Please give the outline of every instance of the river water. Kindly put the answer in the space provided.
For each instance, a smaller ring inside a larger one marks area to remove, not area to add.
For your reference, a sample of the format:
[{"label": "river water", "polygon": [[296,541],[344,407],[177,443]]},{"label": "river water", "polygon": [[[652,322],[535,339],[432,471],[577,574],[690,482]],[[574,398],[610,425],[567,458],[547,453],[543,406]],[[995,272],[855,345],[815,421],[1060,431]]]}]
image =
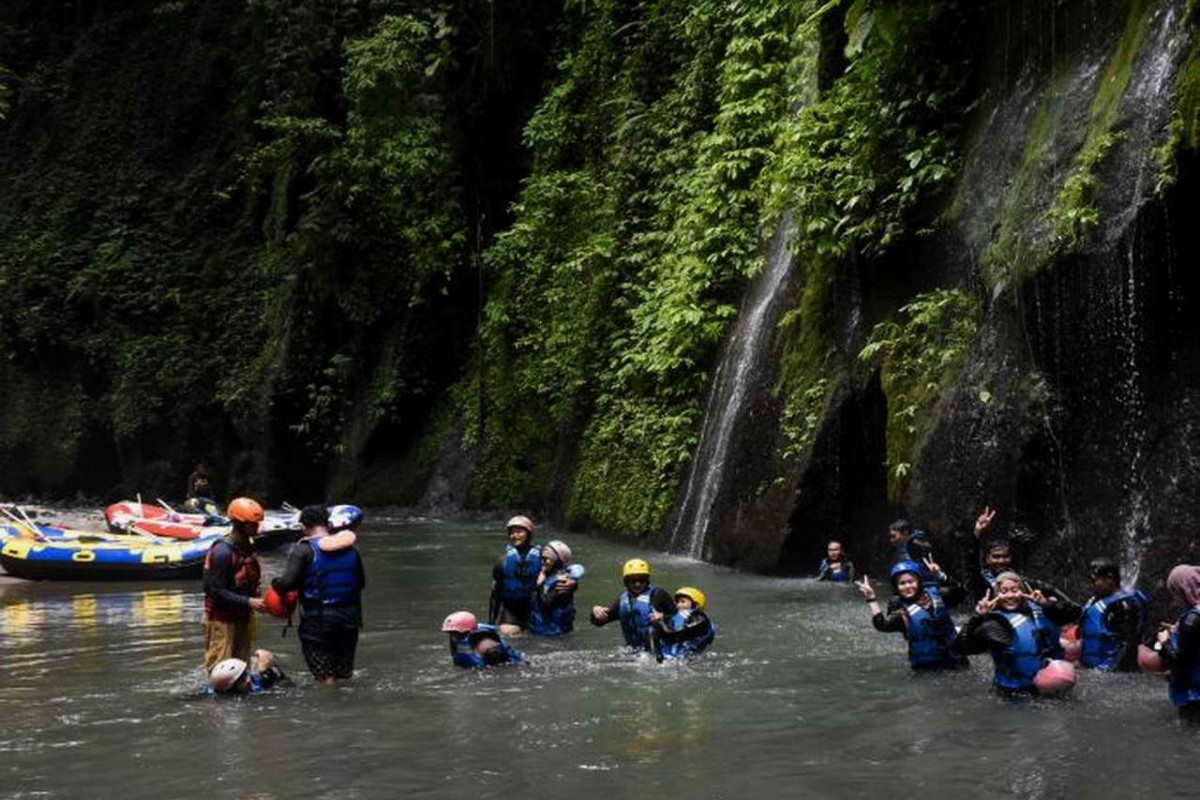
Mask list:
[{"label": "river water", "polygon": [[[200,683],[202,597],[197,584],[118,585],[22,584],[1,587],[0,796],[18,798],[507,798],[558,794],[573,798],[875,798],[924,791],[981,798],[1198,796],[1200,776],[1194,766],[1200,732],[1179,726],[1159,678],[1085,674],[1072,701],[1007,703],[989,694],[990,663],[978,658],[968,673],[916,678],[905,668],[901,637],[874,633],[864,604],[849,588],[742,574],[674,556],[649,553],[585,536],[565,536],[588,571],[578,595],[580,610],[616,597],[620,563],[635,554],[653,561],[658,586],[699,585],[720,628],[714,652],[692,664],[662,664],[622,652],[618,628],[583,625],[563,642],[521,641],[527,665],[476,672],[451,667],[439,621],[453,609],[486,610],[490,564],[506,540],[496,524],[376,521],[360,537],[369,580],[356,680],[336,690],[314,685],[304,667],[296,637],[274,619],[260,623],[259,643],[277,652],[298,685],[283,692],[230,700],[189,696]],[[281,553],[263,557],[269,573],[283,567]]]}]

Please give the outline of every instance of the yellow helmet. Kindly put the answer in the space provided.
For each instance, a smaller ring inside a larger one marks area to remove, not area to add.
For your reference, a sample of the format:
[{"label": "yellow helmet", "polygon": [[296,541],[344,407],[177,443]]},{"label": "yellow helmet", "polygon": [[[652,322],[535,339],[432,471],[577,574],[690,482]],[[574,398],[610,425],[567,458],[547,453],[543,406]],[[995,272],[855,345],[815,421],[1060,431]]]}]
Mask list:
[{"label": "yellow helmet", "polygon": [[628,577],[638,575],[650,576],[651,572],[651,567],[647,562],[641,559],[631,559],[626,561],[623,567],[623,577]]},{"label": "yellow helmet", "polygon": [[674,594],[675,599],[681,596],[691,599],[699,610],[704,610],[707,605],[706,595],[699,589],[692,587],[680,587]]}]

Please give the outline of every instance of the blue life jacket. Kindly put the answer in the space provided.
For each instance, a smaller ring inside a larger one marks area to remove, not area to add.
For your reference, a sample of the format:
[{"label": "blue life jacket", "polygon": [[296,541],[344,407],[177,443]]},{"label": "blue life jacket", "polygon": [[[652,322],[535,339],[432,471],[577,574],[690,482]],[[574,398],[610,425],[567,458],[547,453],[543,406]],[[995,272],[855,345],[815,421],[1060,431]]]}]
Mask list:
[{"label": "blue life jacket", "polygon": [[950,650],[957,637],[952,619],[939,594],[929,593],[931,604],[929,610],[915,602],[904,606],[906,625],[906,635],[910,665],[915,668],[946,667],[956,667],[964,663],[963,659],[953,655]]},{"label": "blue life jacket", "polygon": [[622,630],[626,642],[628,646],[639,649],[648,649],[650,644],[649,634],[650,626],[650,615],[654,610],[651,604],[651,597],[655,587],[647,586],[645,590],[635,598],[631,599],[627,590],[621,594],[619,605],[619,616]]},{"label": "blue life jacket", "polygon": [[1008,647],[1001,651],[992,653],[995,666],[993,685],[1004,691],[1032,691],[1034,678],[1048,658],[1061,657],[1061,647],[1058,642],[1060,634],[1057,626],[1047,619],[1039,606],[1034,603],[1028,603],[1030,613],[999,611],[994,611],[989,615],[1005,620],[1013,632],[1013,640]]},{"label": "blue life jacket", "polygon": [[1100,599],[1090,599],[1084,607],[1079,626],[1082,638],[1082,649],[1081,664],[1086,667],[1111,670],[1116,668],[1125,643],[1118,634],[1108,629],[1104,620],[1105,612],[1110,605],[1126,599],[1133,599],[1139,615],[1139,632],[1144,629],[1148,599],[1142,591],[1122,589],[1107,597]]},{"label": "blue life jacket", "polygon": [[[1197,660],[1190,673],[1184,676],[1177,682],[1174,669],[1171,672],[1168,687],[1169,698],[1175,706],[1180,707],[1196,704],[1200,704],[1200,659]],[[1184,612],[1177,622],[1177,627],[1190,615],[1200,614],[1200,608],[1194,607]],[[1177,629],[1171,633],[1171,642],[1178,652],[1179,645]]]},{"label": "blue life jacket", "polygon": [[[660,641],[660,654],[665,658],[683,658],[701,653],[714,641],[717,627],[706,615],[707,629],[703,634],[685,641],[671,642]],[[686,626],[690,615],[679,612],[670,618],[669,627],[673,630],[680,630]]]},{"label": "blue life jacket", "polygon": [[455,665],[464,668],[483,668],[489,666],[481,655],[476,652],[475,647],[481,633],[497,640],[508,658],[507,663],[515,664],[523,662],[523,654],[514,648],[499,636],[497,627],[487,624],[478,624],[470,634],[463,634],[455,638],[453,645],[454,649],[452,660]]},{"label": "blue life jacket", "polygon": [[530,617],[530,632],[535,635],[549,637],[557,637],[572,631],[576,612],[573,596],[564,603],[546,603],[542,597],[549,594],[557,583],[571,578],[570,573],[565,570],[561,570],[546,578],[539,593],[535,596]]},{"label": "blue life jacket", "polygon": [[537,577],[541,570],[540,548],[531,545],[523,556],[511,543],[506,548],[503,570],[503,579],[499,588],[498,596],[501,601],[518,601],[529,602],[536,588]]},{"label": "blue life jacket", "polygon": [[826,576],[822,579],[837,583],[848,583],[852,581],[848,563],[844,560],[836,563],[838,569],[834,569],[828,559],[822,559],[819,566],[819,575]]},{"label": "blue life jacket", "polygon": [[327,552],[319,547],[317,538],[307,540],[313,555],[313,560],[305,577],[302,595],[306,605],[318,604],[323,606],[356,604],[361,590],[359,580],[359,556],[355,547],[349,547],[332,552]]}]

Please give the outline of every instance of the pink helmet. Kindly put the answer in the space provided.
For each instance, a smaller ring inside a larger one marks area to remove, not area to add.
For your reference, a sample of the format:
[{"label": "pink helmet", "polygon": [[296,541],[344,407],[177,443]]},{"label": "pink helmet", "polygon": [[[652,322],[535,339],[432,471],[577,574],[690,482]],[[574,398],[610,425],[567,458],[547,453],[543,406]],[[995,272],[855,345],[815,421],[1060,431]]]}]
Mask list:
[{"label": "pink helmet", "polygon": [[553,540],[544,545],[543,551],[550,550],[557,559],[561,567],[565,568],[571,565],[572,554],[570,549],[564,542],[557,540]]},{"label": "pink helmet", "polygon": [[446,617],[442,624],[442,631],[446,632],[469,633],[475,629],[477,625],[477,619],[475,615],[467,611],[459,611],[451,614]]},{"label": "pink helmet", "polygon": [[535,525],[527,516],[519,515],[510,519],[506,525],[506,530],[514,527],[523,528],[532,535],[535,530]]},{"label": "pink helmet", "polygon": [[1063,694],[1075,686],[1077,678],[1075,665],[1068,661],[1057,659],[1048,662],[1036,675],[1033,683],[1040,693],[1044,695],[1054,695]]},{"label": "pink helmet", "polygon": [[237,658],[228,658],[217,663],[213,668],[210,674],[211,688],[218,693],[225,693],[233,689],[246,671],[248,666],[246,662]]}]

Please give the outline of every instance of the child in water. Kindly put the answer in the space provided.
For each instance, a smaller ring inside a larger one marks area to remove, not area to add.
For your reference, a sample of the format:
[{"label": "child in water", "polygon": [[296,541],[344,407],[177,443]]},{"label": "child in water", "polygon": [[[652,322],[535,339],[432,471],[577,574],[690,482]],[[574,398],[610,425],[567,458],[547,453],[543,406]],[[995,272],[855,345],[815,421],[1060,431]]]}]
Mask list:
[{"label": "child in water", "polygon": [[495,626],[487,624],[479,624],[474,614],[466,611],[459,611],[446,616],[441,629],[448,634],[449,648],[454,665],[464,668],[478,668],[523,662],[523,655],[504,640]]},{"label": "child in water", "polygon": [[707,598],[701,590],[693,587],[682,587],[674,593],[676,612],[671,618],[658,611],[653,611],[650,615],[652,639],[655,643],[656,658],[660,662],[667,658],[684,658],[702,653],[714,640],[717,628],[705,613]]},{"label": "child in water", "polygon": [[548,543],[541,548],[542,569],[537,578],[530,619],[530,633],[545,637],[557,637],[572,631],[576,613],[574,595],[585,572],[583,565],[573,564],[571,549],[563,542],[555,540]]}]

